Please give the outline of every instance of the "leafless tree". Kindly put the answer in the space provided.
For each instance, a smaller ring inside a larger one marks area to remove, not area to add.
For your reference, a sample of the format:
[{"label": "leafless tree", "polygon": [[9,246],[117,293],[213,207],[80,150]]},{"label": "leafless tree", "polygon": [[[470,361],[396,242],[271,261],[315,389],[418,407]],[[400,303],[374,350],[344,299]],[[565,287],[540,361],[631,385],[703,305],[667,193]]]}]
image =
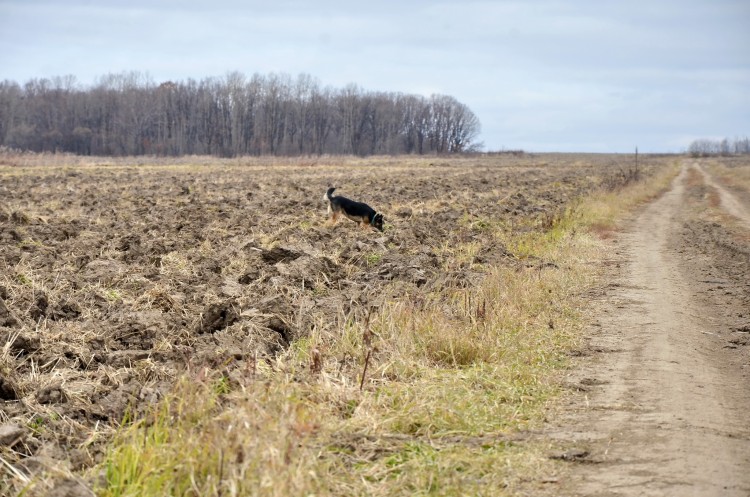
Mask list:
[{"label": "leafless tree", "polygon": [[746,137],[740,138],[738,137],[731,141],[727,138],[721,140],[701,139],[694,140],[688,147],[688,153],[694,157],[711,156],[720,155],[725,156],[733,154],[750,154],[750,140]]},{"label": "leafless tree", "polygon": [[249,78],[238,72],[229,73],[224,77],[180,82],[168,81],[157,84],[148,75],[136,72],[103,75],[92,87],[85,88],[77,84],[74,77],[29,80],[23,86],[11,81],[0,82],[0,145],[35,151],[59,151],[97,155],[164,155],[209,154],[227,156],[270,154],[279,155],[335,154],[395,154],[456,153],[475,149],[480,127],[479,121],[469,108],[452,97],[443,95],[422,96],[383,92],[369,92],[353,84],[340,89],[324,87],[313,77],[303,74],[294,79],[284,74],[254,75]]}]

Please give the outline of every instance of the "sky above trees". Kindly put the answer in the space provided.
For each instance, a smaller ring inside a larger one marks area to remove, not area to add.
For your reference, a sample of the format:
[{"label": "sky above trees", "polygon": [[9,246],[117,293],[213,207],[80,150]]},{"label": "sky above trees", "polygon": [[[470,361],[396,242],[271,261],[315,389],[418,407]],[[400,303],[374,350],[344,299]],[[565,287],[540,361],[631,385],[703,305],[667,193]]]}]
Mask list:
[{"label": "sky above trees", "polygon": [[480,139],[488,150],[631,152],[637,145],[642,152],[673,152],[685,150],[694,139],[745,136],[750,132],[750,5],[746,0],[674,0],[641,2],[561,1],[412,1],[350,2],[327,0],[234,1],[76,0],[0,0],[0,78],[23,83],[31,79],[73,75],[83,85],[94,84],[106,74],[133,71],[145,72],[156,82],[226,76],[229,72],[309,74],[325,85],[343,87],[352,82],[369,91],[451,95],[468,106],[482,123]]}]

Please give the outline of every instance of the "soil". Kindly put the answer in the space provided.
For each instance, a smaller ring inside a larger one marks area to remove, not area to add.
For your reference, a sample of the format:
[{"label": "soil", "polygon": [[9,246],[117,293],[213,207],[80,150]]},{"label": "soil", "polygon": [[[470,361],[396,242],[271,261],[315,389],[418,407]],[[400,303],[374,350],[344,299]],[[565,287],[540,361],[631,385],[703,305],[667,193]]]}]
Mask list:
[{"label": "soil", "polygon": [[[361,318],[387,299],[406,298],[419,292],[473,284],[490,266],[504,264],[536,265],[544,261],[520,260],[495,240],[486,223],[501,220],[512,230],[539,229],[577,197],[601,186],[614,186],[632,158],[624,156],[528,155],[439,159],[385,158],[298,162],[265,158],[224,161],[156,165],[105,159],[103,164],[0,165],[0,423],[9,429],[15,467],[31,476],[41,468],[62,467],[77,472],[100,462],[108,440],[127,412],[137,415],[159,400],[182,374],[206,368],[220,372],[232,384],[242,384],[257,361],[270,361],[294,342],[317,330],[339,330],[347,320]],[[329,185],[338,186],[337,193],[368,203],[385,214],[386,232],[367,231],[346,220],[329,226],[322,197]],[[453,249],[469,245],[480,248],[477,254],[461,260],[451,256]],[[668,163],[673,158],[647,158],[645,167]]]},{"label": "soil", "polygon": [[613,242],[610,260],[606,261],[611,280],[598,297],[598,319],[593,325],[578,368],[573,371],[568,383],[578,392],[548,433],[572,453],[570,474],[554,492],[566,495],[626,496],[697,495],[750,496],[750,348],[750,227],[747,200],[716,182],[698,161],[686,160],[670,191],[644,209]]}]

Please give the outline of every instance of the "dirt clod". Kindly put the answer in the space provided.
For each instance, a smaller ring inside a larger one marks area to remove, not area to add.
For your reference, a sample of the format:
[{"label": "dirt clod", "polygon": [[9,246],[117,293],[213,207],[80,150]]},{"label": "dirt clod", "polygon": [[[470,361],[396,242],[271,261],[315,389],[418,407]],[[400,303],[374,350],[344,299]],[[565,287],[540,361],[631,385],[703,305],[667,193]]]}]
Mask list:
[{"label": "dirt clod", "polygon": [[275,247],[261,252],[261,258],[268,264],[275,264],[279,262],[285,262],[293,260],[301,256],[302,254],[296,251],[281,247]]},{"label": "dirt clod", "polygon": [[562,452],[553,453],[549,457],[552,459],[564,460],[566,461],[577,462],[586,459],[590,453],[587,449],[575,448]]},{"label": "dirt clod", "polygon": [[40,340],[37,336],[21,333],[16,334],[0,329],[0,343],[4,344],[10,342],[10,351],[16,354],[23,355],[30,354],[39,350],[41,346],[40,344]]},{"label": "dirt clod", "polygon": [[14,382],[7,378],[0,376],[0,400],[12,401],[18,399],[18,393],[17,387]]},{"label": "dirt clod", "polygon": [[38,390],[35,396],[36,400],[41,404],[61,404],[68,401],[68,397],[61,385],[51,385]]},{"label": "dirt clod", "polygon": [[202,314],[196,329],[197,333],[212,333],[223,329],[231,325],[239,320],[239,315],[237,308],[236,301],[232,300],[211,304]]},{"label": "dirt clod", "polygon": [[10,447],[21,441],[26,434],[26,430],[23,426],[13,423],[0,425],[0,446]]},{"label": "dirt clod", "polygon": [[268,322],[267,327],[278,334],[286,344],[290,343],[293,336],[293,332],[291,329],[283,320],[276,316],[272,316]]},{"label": "dirt clod", "polygon": [[64,479],[57,482],[48,495],[50,497],[90,497],[96,494],[80,481],[72,479]]},{"label": "dirt clod", "polygon": [[8,308],[4,300],[0,297],[0,327],[11,327],[17,324],[18,320],[16,319]]}]

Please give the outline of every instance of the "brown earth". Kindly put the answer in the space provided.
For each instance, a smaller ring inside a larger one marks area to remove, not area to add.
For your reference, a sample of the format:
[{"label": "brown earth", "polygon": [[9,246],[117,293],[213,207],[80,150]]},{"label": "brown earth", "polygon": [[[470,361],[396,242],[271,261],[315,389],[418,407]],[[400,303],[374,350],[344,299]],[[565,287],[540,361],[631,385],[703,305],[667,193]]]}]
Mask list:
[{"label": "brown earth", "polygon": [[669,192],[646,208],[613,243],[608,265],[611,282],[596,298],[600,317],[592,328],[580,365],[568,380],[578,394],[549,432],[551,436],[564,442],[561,456],[575,464],[555,494],[610,496],[685,496],[750,496],[750,272],[750,224],[748,220],[747,190],[740,195],[720,185],[698,161],[685,160],[680,174]]},{"label": "brown earth", "polygon": [[[624,156],[526,155],[443,159],[402,158],[291,160],[269,158],[212,161],[194,157],[160,166],[119,159],[70,166],[56,156],[52,165],[28,160],[0,163],[0,425],[4,431],[0,441],[18,474],[0,470],[0,484],[35,473],[41,468],[63,467],[77,472],[101,461],[103,448],[127,412],[139,413],[161,398],[181,374],[206,368],[220,371],[230,383],[239,384],[258,361],[266,361],[314,329],[338,329],[389,299],[410,297],[419,291],[471,285],[493,264],[537,265],[542,261],[521,260],[497,243],[487,229],[488,222],[504,222],[510,230],[539,230],[575,198],[596,188],[617,186],[632,158]],[[345,219],[335,226],[327,225],[322,195],[332,183],[342,195],[368,202],[386,215],[386,232],[364,231]],[[465,258],[455,252],[466,246],[480,247]],[[654,157],[646,160],[652,167],[674,159]]]}]

